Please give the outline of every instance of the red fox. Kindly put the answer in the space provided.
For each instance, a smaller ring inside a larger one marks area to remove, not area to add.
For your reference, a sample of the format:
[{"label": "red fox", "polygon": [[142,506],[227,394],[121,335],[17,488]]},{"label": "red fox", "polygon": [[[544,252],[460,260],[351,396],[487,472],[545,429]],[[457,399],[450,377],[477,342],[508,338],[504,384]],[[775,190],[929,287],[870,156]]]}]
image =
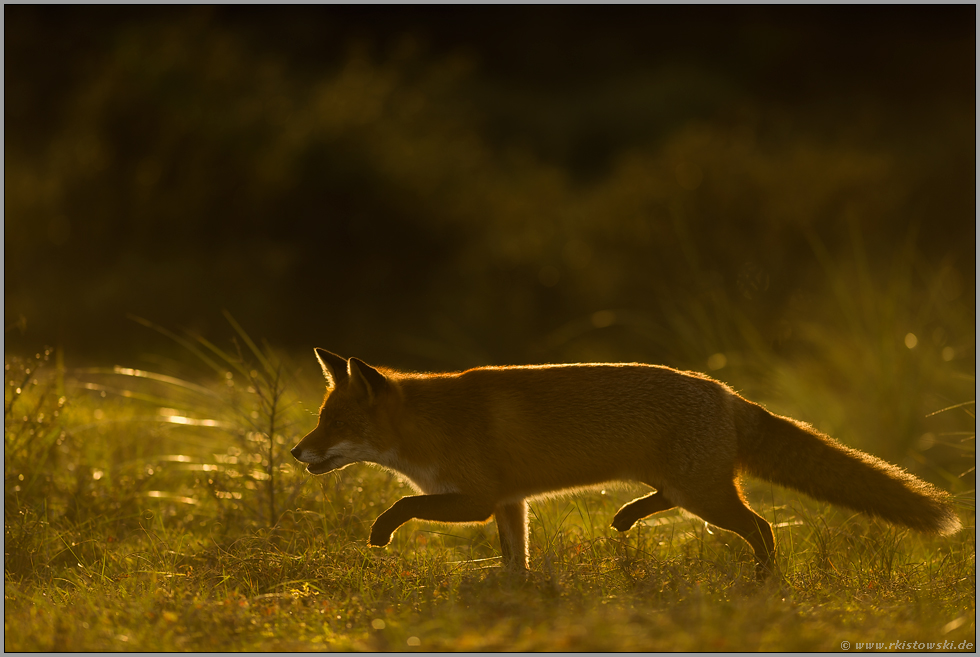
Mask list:
[{"label": "red fox", "polygon": [[400,525],[412,519],[452,523],[484,522],[495,517],[505,566],[518,570],[528,569],[527,499],[619,480],[643,482],[655,491],[625,504],[612,519],[612,527],[624,532],[644,517],[679,506],[720,528],[737,533],[753,548],[760,577],[773,571],[775,553],[773,532],[768,522],[749,508],[739,488],[739,473],[747,473],[824,500],[924,532],[951,534],[961,527],[948,494],[871,455],[844,446],[806,424],[771,413],[706,375],[646,364],[584,364],[481,367],[458,373],[417,374],[372,367],[357,358],[346,359],[321,349],[314,350],[328,385],[316,428],[290,452],[315,476],[358,462],[371,462],[404,474],[422,494],[401,498],[375,520],[368,544],[383,548]]}]

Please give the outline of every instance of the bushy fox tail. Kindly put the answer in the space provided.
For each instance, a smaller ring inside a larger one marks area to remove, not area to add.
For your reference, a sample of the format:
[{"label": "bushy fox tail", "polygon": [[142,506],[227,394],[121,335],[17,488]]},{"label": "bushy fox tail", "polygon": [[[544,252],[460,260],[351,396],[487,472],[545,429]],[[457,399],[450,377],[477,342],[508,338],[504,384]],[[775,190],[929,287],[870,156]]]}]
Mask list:
[{"label": "bushy fox tail", "polygon": [[742,472],[797,490],[815,498],[878,517],[926,533],[951,534],[961,529],[961,524],[950,502],[949,494],[876,457],[844,446],[806,424],[789,418],[774,415],[755,403],[744,400],[737,405],[736,422],[738,437],[737,463]]}]

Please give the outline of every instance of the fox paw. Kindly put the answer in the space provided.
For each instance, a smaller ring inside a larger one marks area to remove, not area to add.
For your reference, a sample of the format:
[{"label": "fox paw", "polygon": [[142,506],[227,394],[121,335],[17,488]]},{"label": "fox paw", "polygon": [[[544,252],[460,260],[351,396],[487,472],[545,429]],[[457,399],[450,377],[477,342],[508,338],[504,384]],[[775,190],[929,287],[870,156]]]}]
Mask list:
[{"label": "fox paw", "polygon": [[391,542],[392,532],[387,532],[376,527],[373,526],[369,540],[369,545],[373,547],[385,547]]},{"label": "fox paw", "polygon": [[756,580],[762,582],[771,578],[775,573],[775,564],[771,561],[767,563],[763,563],[757,562],[755,570]]},{"label": "fox paw", "polygon": [[610,525],[619,532],[625,532],[632,528],[636,522],[636,519],[633,519],[616,515]]}]

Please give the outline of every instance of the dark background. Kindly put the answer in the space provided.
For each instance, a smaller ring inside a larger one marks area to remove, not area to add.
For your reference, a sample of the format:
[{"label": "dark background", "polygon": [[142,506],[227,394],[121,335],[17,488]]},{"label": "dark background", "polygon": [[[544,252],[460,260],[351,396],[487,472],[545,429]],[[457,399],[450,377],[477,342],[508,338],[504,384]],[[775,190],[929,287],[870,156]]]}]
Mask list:
[{"label": "dark background", "polygon": [[761,347],[781,355],[813,349],[812,330],[849,323],[847,290],[868,303],[901,278],[905,291],[887,308],[889,340],[913,331],[954,347],[973,371],[975,301],[975,6],[337,8],[333,7],[97,7],[4,6],[5,17],[5,350],[33,350],[44,344],[60,345],[70,362],[135,361],[167,346],[126,314],[221,340],[233,334],[220,311],[226,308],[250,334],[304,355],[315,345],[383,364],[422,369],[452,369],[482,364],[580,360],[639,360],[702,369],[710,355]]}]

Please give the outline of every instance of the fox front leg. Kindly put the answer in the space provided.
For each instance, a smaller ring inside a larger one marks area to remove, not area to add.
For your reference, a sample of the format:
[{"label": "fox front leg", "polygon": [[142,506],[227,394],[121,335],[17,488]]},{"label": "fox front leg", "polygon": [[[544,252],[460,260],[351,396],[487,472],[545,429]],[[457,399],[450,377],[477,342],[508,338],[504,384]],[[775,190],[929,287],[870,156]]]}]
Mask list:
[{"label": "fox front leg", "polygon": [[636,499],[623,506],[617,513],[612,522],[612,526],[619,531],[627,531],[639,520],[653,514],[673,508],[676,505],[658,490],[648,495]]},{"label": "fox front leg", "polygon": [[389,544],[393,533],[400,526],[409,520],[414,519],[442,522],[484,522],[489,519],[493,512],[493,505],[473,496],[454,493],[443,494],[408,496],[401,498],[377,518],[372,527],[369,545],[376,547],[383,547]]},{"label": "fox front leg", "polygon": [[504,566],[510,570],[524,571],[528,569],[527,517],[528,513],[527,502],[522,499],[516,502],[500,503],[495,508],[494,513],[499,535]]}]

